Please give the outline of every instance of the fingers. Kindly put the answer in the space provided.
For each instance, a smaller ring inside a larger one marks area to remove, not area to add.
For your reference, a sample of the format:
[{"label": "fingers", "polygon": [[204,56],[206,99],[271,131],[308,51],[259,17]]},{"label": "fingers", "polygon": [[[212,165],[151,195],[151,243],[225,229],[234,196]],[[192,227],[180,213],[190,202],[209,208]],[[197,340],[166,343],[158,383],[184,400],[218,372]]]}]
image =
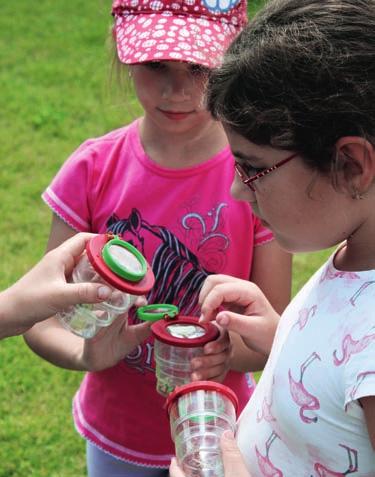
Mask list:
[{"label": "fingers", "polygon": [[219,365],[215,366],[206,367],[202,366],[199,370],[192,373],[191,377],[192,381],[209,380],[211,381],[222,382],[225,378],[229,370],[229,367],[225,358]]},{"label": "fingers", "polygon": [[[247,470],[242,456],[233,435],[230,431],[225,431],[221,438],[221,445],[222,457],[224,468],[224,473],[225,477],[229,477],[233,476],[240,477],[251,477]],[[177,473],[175,477],[178,477]]]},{"label": "fingers", "polygon": [[192,380],[208,380],[223,381],[229,369],[230,361],[232,354],[232,348],[229,335],[226,331],[221,330],[221,334],[218,339],[205,345],[204,350],[204,355],[191,360],[191,364],[193,372],[192,375]]},{"label": "fingers", "polygon": [[[238,279],[235,279],[211,286],[207,293],[200,295],[202,296],[201,309],[201,316],[200,321],[205,322],[215,319],[216,315],[219,311],[220,307],[224,305],[236,306],[240,306],[243,308],[249,307],[263,296],[259,294],[259,288],[253,283]],[[210,282],[214,281],[213,277]],[[210,278],[209,276],[206,281]]]},{"label": "fingers", "polygon": [[96,303],[108,299],[113,291],[109,287],[104,285],[91,283],[79,283],[77,284],[64,284],[63,286],[64,288],[62,293],[58,295],[58,301],[57,306],[62,309],[68,306],[73,305],[79,303]]},{"label": "fingers", "polygon": [[147,304],[147,300],[145,296],[143,295],[141,296],[137,296],[135,300],[134,305],[138,308],[142,306],[148,305]]},{"label": "fingers", "polygon": [[223,302],[218,296],[216,296],[217,302],[216,304],[214,300],[215,296],[216,295],[212,295],[210,301],[206,302],[207,298],[211,293],[213,289],[219,285],[226,283],[231,283],[236,281],[239,279],[225,275],[218,274],[216,275],[211,275],[207,277],[201,289],[199,296],[199,303],[204,304],[205,308],[205,313],[202,312],[201,321],[209,321],[214,319],[216,313],[219,309]]},{"label": "fingers", "polygon": [[44,267],[56,276],[58,271],[65,277],[69,276],[80,257],[84,251],[88,241],[95,236],[95,234],[87,233],[79,233],[68,239],[57,247],[45,254],[39,265]]},{"label": "fingers", "polygon": [[152,323],[148,322],[141,322],[143,323],[127,326],[124,330],[124,339],[131,345],[135,347],[140,344],[145,340],[151,335],[151,327]]},{"label": "fingers", "polygon": [[171,463],[169,469],[169,476],[172,477],[186,477],[184,473],[178,465],[176,458],[172,458]]},{"label": "fingers", "polygon": [[84,233],[82,232],[75,235],[64,242],[54,250],[57,251],[61,250],[74,256],[79,256],[85,249],[86,243],[96,235],[91,233]]}]

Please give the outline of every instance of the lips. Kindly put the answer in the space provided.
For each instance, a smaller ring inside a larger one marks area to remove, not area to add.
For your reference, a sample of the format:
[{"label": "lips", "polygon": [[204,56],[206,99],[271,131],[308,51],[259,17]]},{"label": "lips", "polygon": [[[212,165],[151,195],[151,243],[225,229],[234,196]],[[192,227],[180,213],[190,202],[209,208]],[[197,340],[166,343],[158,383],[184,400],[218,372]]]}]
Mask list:
[{"label": "lips", "polygon": [[161,113],[169,119],[178,121],[181,120],[185,119],[192,114],[192,111],[186,112],[180,112],[170,111],[160,110]]}]

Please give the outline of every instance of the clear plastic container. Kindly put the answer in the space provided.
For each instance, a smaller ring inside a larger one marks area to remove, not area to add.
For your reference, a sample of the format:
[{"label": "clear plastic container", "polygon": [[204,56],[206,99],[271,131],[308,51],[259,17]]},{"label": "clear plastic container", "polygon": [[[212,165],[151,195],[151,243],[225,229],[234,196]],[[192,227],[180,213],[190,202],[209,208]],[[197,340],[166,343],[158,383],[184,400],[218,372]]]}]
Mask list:
[{"label": "clear plastic container", "polygon": [[226,429],[234,433],[236,425],[236,415],[238,407],[238,401],[233,391],[229,388],[221,384],[209,381],[198,381],[177,388],[167,399],[167,407],[170,421],[171,435],[175,445],[176,454],[179,464],[187,477],[224,477],[224,472],[220,448],[220,437]]},{"label": "clear plastic container", "polygon": [[[112,290],[110,297],[107,301],[94,304],[78,304],[58,314],[59,319],[63,326],[75,334],[86,339],[93,338],[101,328],[108,326],[121,314],[126,313],[134,303],[138,295],[146,293],[151,289],[154,282],[153,273],[142,255],[126,242],[113,235],[103,234],[96,237],[89,242],[84,253],[72,273],[71,281],[75,283],[92,282],[104,284]],[[128,269],[125,273],[122,269]]]},{"label": "clear plastic container", "polygon": [[156,389],[159,394],[166,396],[177,387],[190,382],[192,370],[191,365],[191,359],[202,355],[204,345],[209,342],[215,340],[219,335],[219,329],[211,323],[199,324],[196,317],[179,316],[175,319],[159,321],[153,324],[151,328],[155,339],[154,344],[155,369],[157,381]]},{"label": "clear plastic container", "polygon": [[85,338],[91,338],[96,334],[100,327],[104,327],[108,326],[121,314],[126,312],[134,303],[137,297],[121,291],[112,286],[99,275],[92,266],[86,254],[84,254],[73,271],[72,278],[72,282],[77,283],[90,282],[101,283],[109,287],[113,291],[109,300],[95,304],[79,304],[59,314],[59,318],[64,326],[74,333]]}]

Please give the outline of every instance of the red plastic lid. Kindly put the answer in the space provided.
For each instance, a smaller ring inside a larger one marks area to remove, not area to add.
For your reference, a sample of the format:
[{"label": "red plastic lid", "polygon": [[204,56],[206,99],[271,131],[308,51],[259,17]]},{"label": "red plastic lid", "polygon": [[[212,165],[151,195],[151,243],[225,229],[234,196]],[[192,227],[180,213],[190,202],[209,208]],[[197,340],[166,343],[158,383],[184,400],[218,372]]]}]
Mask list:
[{"label": "red plastic lid", "polygon": [[225,385],[212,381],[196,381],[175,388],[175,390],[168,395],[165,406],[169,415],[171,407],[176,400],[183,395],[196,391],[200,390],[209,391],[215,391],[225,396],[232,401],[235,409],[235,413],[237,417],[239,403],[236,395],[232,389]]},{"label": "red plastic lid", "polygon": [[154,323],[151,327],[152,332],[155,338],[170,345],[180,347],[197,347],[204,346],[205,344],[218,338],[220,333],[218,328],[211,323],[199,323],[198,318],[178,315],[176,318],[167,320],[160,320]]},{"label": "red plastic lid", "polygon": [[91,239],[86,245],[86,250],[88,258],[93,267],[102,278],[115,288],[124,292],[134,295],[142,295],[148,293],[154,285],[155,279],[152,269],[146,261],[147,269],[143,278],[139,282],[130,281],[118,275],[112,271],[104,261],[102,255],[102,250],[108,241],[112,240],[115,236],[111,234],[100,234]]}]

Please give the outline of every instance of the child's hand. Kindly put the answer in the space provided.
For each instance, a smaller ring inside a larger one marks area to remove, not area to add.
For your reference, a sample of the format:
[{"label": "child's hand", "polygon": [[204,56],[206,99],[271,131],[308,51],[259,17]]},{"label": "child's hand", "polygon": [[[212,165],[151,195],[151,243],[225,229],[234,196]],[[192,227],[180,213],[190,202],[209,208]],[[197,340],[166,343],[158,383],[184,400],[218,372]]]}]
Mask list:
[{"label": "child's hand", "polygon": [[204,347],[204,355],[191,359],[191,364],[193,372],[191,377],[193,381],[198,380],[211,380],[219,382],[223,381],[230,367],[230,361],[232,354],[232,348],[228,332],[219,327],[220,335],[216,340],[208,343]]},{"label": "child's hand", "polygon": [[100,330],[96,336],[88,340],[84,340],[83,352],[81,360],[83,369],[90,371],[99,371],[113,366],[126,356],[137,346],[150,336],[152,323],[148,322],[132,325],[128,324],[127,313],[118,317],[111,325]]},{"label": "child's hand", "polygon": [[[222,458],[224,469],[224,477],[251,477],[246,468],[244,461],[233,436],[227,430],[222,436],[220,445],[222,454]],[[186,474],[182,471],[177,462],[176,458],[173,458],[169,469],[169,477],[186,477]]]},{"label": "child's hand", "polygon": [[243,458],[235,440],[234,436],[228,430],[222,435],[220,445],[222,454],[222,458],[224,467],[224,477],[230,477],[234,476],[239,477],[251,477],[249,473],[246,468]]},{"label": "child's hand", "polygon": [[77,303],[96,303],[107,299],[112,292],[108,287],[98,283],[68,283],[67,279],[85,248],[86,244],[94,235],[87,233],[79,233],[46,254],[33,268],[11,287],[2,293],[0,298],[2,315],[6,318],[2,319],[2,329],[0,329],[0,337],[24,333],[36,323],[52,316],[57,312]]},{"label": "child's hand", "polygon": [[169,469],[169,477],[186,477],[185,473],[182,471],[177,462],[177,460],[174,456],[174,458],[172,458],[171,463]]},{"label": "child's hand", "polygon": [[229,331],[235,332],[242,336],[244,343],[251,349],[266,355],[269,354],[279,319],[279,315],[275,311],[259,288],[253,283],[243,280],[223,275],[211,275],[206,280],[202,288],[199,299],[201,304],[202,315],[200,319],[203,323],[215,319],[218,324]]}]

